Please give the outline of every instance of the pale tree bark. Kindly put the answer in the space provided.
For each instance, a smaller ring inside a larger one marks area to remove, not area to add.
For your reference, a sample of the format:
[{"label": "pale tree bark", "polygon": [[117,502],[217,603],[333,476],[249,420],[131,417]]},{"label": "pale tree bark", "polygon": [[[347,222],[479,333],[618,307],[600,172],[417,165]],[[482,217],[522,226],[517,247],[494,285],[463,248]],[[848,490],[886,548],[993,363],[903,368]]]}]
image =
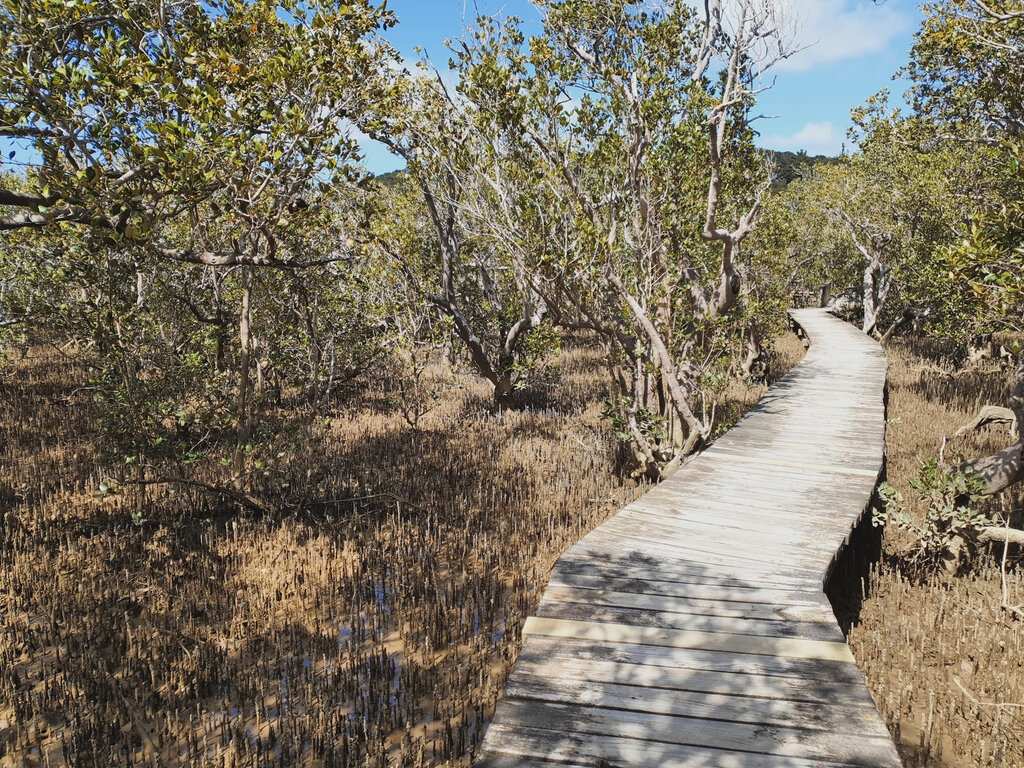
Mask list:
[{"label": "pale tree bark", "polygon": [[1011,438],[1016,440],[1019,436],[1019,426],[1016,415],[1011,409],[998,406],[987,405],[982,407],[974,419],[957,430],[955,434],[957,437],[991,424],[1006,424]]},{"label": "pale tree bark", "polygon": [[[492,384],[496,401],[506,398],[511,393],[511,382],[503,382],[497,366],[493,364],[483,341],[473,328],[468,315],[460,305],[455,286],[457,265],[460,260],[459,219],[457,203],[463,191],[457,174],[450,168],[443,168],[432,176],[416,162],[416,151],[419,137],[415,129],[409,129],[404,137],[376,132],[370,134],[405,159],[419,188],[428,213],[440,253],[441,293],[424,292],[424,299],[451,318],[456,334],[468,353],[473,366],[482,377]],[[380,243],[402,266],[411,285],[416,285],[418,281],[406,265],[403,256],[387,242]]]},{"label": "pale tree bark", "polygon": [[460,194],[459,183],[453,172],[445,173],[446,199],[441,199],[424,176],[417,177],[437,238],[441,256],[441,294],[427,293],[427,300],[452,318],[457,335],[469,353],[472,362],[478,373],[494,386],[495,399],[507,397],[511,390],[510,382],[507,387],[487,352],[484,343],[474,330],[469,319],[459,303],[455,288],[455,269],[460,257],[460,244],[458,232],[458,213],[455,201]]},{"label": "pale tree bark", "polygon": [[223,315],[222,288],[222,276],[215,270],[210,270],[210,276],[213,288],[215,332],[216,345],[215,356],[216,371],[221,374],[225,369],[225,349],[227,341],[228,325]]},{"label": "pale tree bark", "polygon": [[[651,55],[682,63],[673,80],[680,88],[672,104],[679,112],[669,122],[698,118],[693,109],[705,109],[704,99],[687,100],[686,86],[713,89],[714,104],[706,125],[711,144],[705,236],[720,246],[721,259],[704,275],[686,254],[673,251],[678,234],[665,218],[672,198],[651,158],[665,137],[664,93],[603,38],[573,24],[573,13],[550,12],[544,29],[558,55],[576,59],[567,73],[550,73],[542,88],[531,90],[533,78],[544,79],[543,73],[518,74],[528,105],[506,132],[507,114],[482,97],[473,102],[485,117],[492,114],[503,129],[482,139],[488,164],[480,179],[493,192],[495,216],[477,215],[476,224],[494,240],[507,243],[514,262],[520,263],[549,321],[568,329],[585,328],[599,334],[610,347],[623,432],[631,432],[652,477],[681,453],[690,454],[710,432],[713,415],[698,405],[703,372],[717,360],[705,353],[721,324],[715,320],[736,306],[745,285],[738,252],[755,225],[766,186],[758,190],[749,209],[726,227],[720,223],[731,130],[746,130],[741,104],[758,92],[759,76],[790,53],[771,4],[748,0],[728,4],[707,0],[695,50],[681,58],[679,49],[664,48],[664,40],[651,43]],[[565,110],[562,95],[576,87],[602,94],[621,144],[613,163],[590,169],[584,160],[587,128]],[[537,199],[551,202],[567,234],[563,258],[552,258],[549,245],[519,254],[511,232],[547,219],[548,210],[523,213]],[[503,164],[509,144],[532,166],[520,177],[513,160],[506,177]],[[524,179],[542,178],[544,196],[522,195],[513,187]],[[509,332],[509,339],[537,315],[524,300],[525,315]],[[690,308],[678,301],[683,291],[689,294]],[[496,367],[503,369],[507,340]],[[723,90],[718,81],[719,69],[727,77]],[[583,268],[575,266],[586,257],[594,260]]]},{"label": "pale tree bark", "polygon": [[[503,335],[503,345],[493,356],[484,341],[474,329],[472,321],[461,305],[454,287],[454,265],[458,252],[457,241],[447,234],[448,221],[431,217],[441,245],[442,271],[442,293],[424,292],[423,297],[452,320],[455,333],[469,355],[471,364],[478,374],[492,385],[495,405],[507,405],[513,393],[515,382],[512,375],[519,344],[527,332],[541,324],[547,312],[546,306],[542,302],[539,306],[527,305],[523,317],[511,326]],[[401,265],[411,286],[419,282],[405,264],[401,255],[387,243],[380,243]],[[424,189],[424,196],[433,196],[429,189]],[[454,217],[450,223],[454,228]]]},{"label": "pale tree bark", "polygon": [[[951,472],[972,472],[980,481],[980,486],[970,496],[964,495],[955,500],[958,505],[970,504],[977,495],[994,495],[1024,481],[1024,440],[1019,433],[1011,431],[1017,442],[995,454],[952,466]],[[1011,519],[1008,515],[1000,525],[968,526],[952,532],[941,553],[942,566],[951,574],[958,574],[966,563],[978,552],[980,544],[1003,544],[1004,568],[1007,549],[1010,545],[1024,546],[1024,530],[1010,527]],[[1009,399],[1009,408],[985,406],[974,420],[956,431],[959,436],[992,422],[1011,422],[1016,426],[1024,417],[1024,351],[1021,351],[1016,362],[1016,380]]]},{"label": "pale tree bark", "polygon": [[[746,98],[756,95],[760,90],[747,85],[744,70],[753,58],[758,61],[758,72],[762,75],[775,64],[791,55],[795,49],[785,41],[776,12],[768,5],[760,7],[751,2],[741,2],[737,20],[721,98],[708,114],[709,156],[709,177],[704,224],[702,234],[705,240],[721,243],[721,256],[716,287],[710,297],[698,298],[694,303],[698,320],[710,320],[729,311],[738,303],[743,285],[743,278],[737,262],[741,243],[754,229],[769,182],[767,178],[756,190],[753,203],[732,229],[722,226],[718,219],[722,192],[723,149],[726,143],[729,111]],[[712,44],[721,33],[722,8],[720,3],[708,3],[706,7],[708,33],[704,44]],[[765,47],[770,39],[775,41],[778,49],[771,51]]]},{"label": "pale tree bark", "polygon": [[[685,424],[686,438],[680,442],[682,452],[691,453],[708,432],[708,428],[694,414],[688,391],[692,388],[665,345],[674,328],[672,308],[675,284],[669,264],[669,254],[663,239],[657,200],[651,195],[651,181],[644,165],[652,140],[650,127],[646,118],[635,75],[624,77],[604,65],[597,51],[591,51],[569,39],[566,46],[579,60],[596,73],[621,96],[627,108],[628,152],[626,159],[626,183],[624,192],[632,201],[632,215],[623,221],[624,239],[636,253],[636,264],[650,266],[646,269],[649,285],[657,285],[651,313],[629,292],[609,262],[605,275],[628,307],[635,323],[649,341],[646,355],[658,371],[653,375],[647,372],[640,357],[632,353],[631,384],[621,387],[623,394],[631,393],[633,404],[626,414],[641,471],[657,478],[671,455],[666,456],[640,428],[636,414],[644,410],[656,411],[669,420],[670,430]],[[599,204],[590,198],[572,170],[570,157],[563,151],[557,136],[544,137],[537,127],[529,126],[527,132],[543,156],[556,168],[594,227],[604,233],[610,251],[618,245],[619,221],[612,206],[607,206],[607,221],[598,216]],[[699,79],[709,66],[721,25],[720,3],[710,3],[702,48],[693,79]],[[628,351],[628,339],[621,348]]]},{"label": "pale tree bark", "polygon": [[144,274],[141,269],[137,268],[136,271],[136,305],[137,309],[143,309],[145,305],[145,295]]},{"label": "pale tree bark", "polygon": [[248,408],[248,396],[251,374],[251,311],[252,293],[255,277],[252,268],[246,268],[243,278],[243,288],[239,318],[238,335],[240,349],[238,371],[239,390],[237,396],[237,435],[233,466],[236,484],[241,484],[244,471],[244,450],[250,436],[250,428]]},{"label": "pale tree bark", "polygon": [[862,328],[863,332],[868,335],[874,335],[877,329],[878,323],[885,306],[892,280],[891,269],[883,266],[879,259],[873,259],[864,270],[863,276],[864,308]]},{"label": "pale tree bark", "polygon": [[997,526],[986,526],[980,530],[977,539],[978,543],[1010,544],[1018,546],[1024,546],[1024,530]]},{"label": "pale tree bark", "polygon": [[751,376],[754,367],[764,356],[761,340],[761,333],[757,323],[753,322],[748,326],[746,336],[746,346],[747,352],[742,367],[742,371],[745,376]]},{"label": "pale tree bark", "polygon": [[709,150],[710,176],[706,202],[706,214],[702,235],[707,240],[720,242],[722,251],[719,273],[718,287],[707,302],[701,320],[714,318],[735,306],[742,286],[742,280],[734,259],[739,244],[751,232],[761,205],[760,190],[751,208],[741,219],[737,227],[732,230],[721,228],[718,223],[718,213],[722,184],[722,152],[727,124],[726,115],[738,94],[734,92],[740,62],[740,51],[737,46],[730,61],[726,84],[721,103],[713,108],[709,116]]},{"label": "pale tree bark", "polygon": [[821,286],[819,294],[819,302],[818,306],[821,308],[826,308],[832,299],[831,291],[832,287],[832,282],[827,282]]},{"label": "pale tree bark", "polygon": [[[761,208],[763,195],[767,189],[767,182],[757,188],[752,205],[731,229],[720,225],[719,211],[722,192],[723,148],[725,144],[729,110],[751,93],[741,80],[741,70],[747,50],[762,32],[757,29],[764,20],[758,18],[750,6],[743,3],[736,33],[737,40],[744,40],[746,35],[752,36],[746,45],[734,44],[727,69],[724,89],[719,103],[710,112],[708,122],[710,175],[706,200],[705,218],[702,235],[708,241],[721,243],[721,255],[716,288],[709,297],[699,296],[694,299],[695,316],[699,322],[709,321],[732,310],[739,302],[743,286],[743,276],[737,261],[741,243],[753,230]],[[756,328],[747,328],[747,354],[742,365],[743,375],[749,375],[753,366],[761,356],[761,347]]]},{"label": "pale tree bark", "polygon": [[[966,463],[978,473],[985,484],[983,493],[988,494],[998,493],[1024,480],[1024,436],[1020,436],[1016,443],[991,456],[984,457]],[[1024,423],[1024,350],[1017,357],[1016,382],[1007,406],[1013,412],[1018,426]]]},{"label": "pale tree bark", "polygon": [[885,308],[892,283],[892,269],[883,263],[883,256],[888,240],[885,236],[874,237],[862,242],[858,234],[855,222],[846,212],[840,209],[833,209],[832,214],[841,220],[846,227],[856,248],[867,261],[862,277],[863,301],[863,313],[862,330],[866,335],[875,335],[879,320]]}]

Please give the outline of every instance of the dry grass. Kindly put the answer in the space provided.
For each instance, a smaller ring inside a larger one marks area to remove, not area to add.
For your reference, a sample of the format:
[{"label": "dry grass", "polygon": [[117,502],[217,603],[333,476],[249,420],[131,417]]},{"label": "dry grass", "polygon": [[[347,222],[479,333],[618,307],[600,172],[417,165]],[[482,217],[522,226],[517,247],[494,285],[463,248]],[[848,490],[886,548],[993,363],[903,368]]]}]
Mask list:
[{"label": "dry grass", "polygon": [[[853,628],[849,639],[877,703],[896,739],[907,766],[991,766],[1021,768],[1024,758],[1024,626],[1001,608],[1000,565],[990,553],[981,559],[966,576],[955,577],[917,572],[905,560],[911,544],[900,532],[887,527],[883,540],[883,560],[870,574],[870,593],[863,604],[858,625]],[[908,502],[916,497],[906,480],[917,475],[918,461],[937,456],[944,436],[951,438],[944,452],[947,463],[958,455],[968,459],[993,453],[1010,443],[1005,428],[991,428],[955,439],[952,435],[985,404],[1005,405],[1011,386],[1011,372],[990,361],[965,371],[946,361],[939,348],[920,342],[901,342],[889,348],[889,425],[887,439],[887,470],[889,481],[902,490]],[[1024,506],[1024,489],[1018,487],[1000,498],[986,502],[1012,514],[1017,526]],[[1024,602],[1024,570],[1012,557],[1006,580],[1012,603]]]},{"label": "dry grass", "polygon": [[[36,349],[27,360],[7,360],[0,391],[0,766],[376,766],[467,765],[518,650],[522,621],[534,610],[551,566],[561,551],[644,489],[620,481],[619,451],[600,416],[604,376],[595,353],[575,347],[560,358],[561,379],[521,411],[491,412],[488,392],[475,377],[458,375],[447,399],[411,429],[379,386],[333,411],[325,437],[290,462],[307,477],[304,495],[320,501],[295,512],[256,516],[216,507],[216,500],[188,488],[128,487],[114,496],[96,492],[106,473],[100,462],[98,424],[80,363]],[[735,420],[765,389],[736,385],[725,394],[720,410]],[[780,342],[772,367],[779,374],[803,354],[802,344],[792,334]]]}]

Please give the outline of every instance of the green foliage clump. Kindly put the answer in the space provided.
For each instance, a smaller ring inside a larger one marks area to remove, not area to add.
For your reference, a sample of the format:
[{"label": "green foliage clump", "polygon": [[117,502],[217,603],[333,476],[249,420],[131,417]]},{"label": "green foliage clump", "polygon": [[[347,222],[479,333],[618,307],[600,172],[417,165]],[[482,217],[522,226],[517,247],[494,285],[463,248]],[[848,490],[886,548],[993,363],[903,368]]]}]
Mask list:
[{"label": "green foliage clump", "polygon": [[882,509],[873,509],[872,523],[876,526],[893,525],[912,536],[915,548],[911,559],[925,567],[944,563],[953,570],[958,567],[961,556],[971,547],[981,529],[994,524],[994,519],[977,509],[977,503],[983,494],[985,482],[969,465],[948,469],[941,467],[937,459],[919,462],[919,477],[910,479],[909,483],[925,506],[923,520],[907,508],[903,494],[887,481],[879,486],[879,495],[884,505]]}]

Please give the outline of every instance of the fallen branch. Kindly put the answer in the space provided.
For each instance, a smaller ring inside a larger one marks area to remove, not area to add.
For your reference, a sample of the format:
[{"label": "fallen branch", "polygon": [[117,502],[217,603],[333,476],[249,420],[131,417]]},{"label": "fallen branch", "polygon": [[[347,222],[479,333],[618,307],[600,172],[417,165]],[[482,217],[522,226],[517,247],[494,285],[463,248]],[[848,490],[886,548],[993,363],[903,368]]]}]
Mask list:
[{"label": "fallen branch", "polygon": [[381,492],[362,496],[325,500],[313,503],[325,506],[331,504],[337,505],[383,498],[392,500],[407,507],[423,511],[427,509],[420,504],[414,503],[399,495],[387,492]]},{"label": "fallen branch", "polygon": [[930,315],[930,309],[917,309],[908,307],[904,309],[899,318],[893,322],[887,331],[880,337],[880,343],[884,345],[895,335],[901,331],[905,326],[910,325],[917,326],[921,320]]},{"label": "fallen branch", "polygon": [[985,543],[1002,542],[1006,544],[1011,544],[1019,546],[1024,546],[1024,530],[1015,529],[1007,527],[993,526],[986,526],[979,529],[977,537],[978,543]]},{"label": "fallen branch", "polygon": [[268,514],[269,510],[253,497],[240,491],[199,481],[178,477],[163,476],[155,478],[125,481],[121,484],[142,486],[179,484],[203,489],[215,494],[234,500],[243,506],[261,514]]},{"label": "fallen branch", "polygon": [[990,706],[1000,708],[1020,708],[1024,709],[1024,704],[1012,703],[989,702],[980,700],[969,692],[955,675],[951,677],[953,681],[963,694],[974,703],[981,706]]},{"label": "fallen branch", "polygon": [[1010,437],[1017,440],[1019,427],[1016,415],[1011,409],[999,406],[987,405],[982,407],[976,417],[970,422],[961,427],[956,431],[955,436],[959,437],[968,432],[976,430],[983,426],[994,423],[1009,424]]}]

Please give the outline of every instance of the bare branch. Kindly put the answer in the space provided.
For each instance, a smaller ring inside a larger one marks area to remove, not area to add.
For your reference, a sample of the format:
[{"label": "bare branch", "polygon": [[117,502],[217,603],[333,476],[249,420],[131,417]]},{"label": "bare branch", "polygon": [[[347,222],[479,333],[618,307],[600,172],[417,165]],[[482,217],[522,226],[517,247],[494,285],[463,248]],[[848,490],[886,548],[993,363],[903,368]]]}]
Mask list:
[{"label": "bare branch", "polygon": [[993,9],[981,0],[973,0],[974,4],[980,8],[990,17],[999,21],[1007,21],[1015,19],[1024,18],[1024,10],[1007,12],[999,12]]},{"label": "bare branch", "polygon": [[147,486],[152,485],[169,485],[176,484],[199,488],[230,499],[252,510],[262,514],[267,514],[269,509],[253,497],[237,490],[200,481],[180,477],[168,476],[154,478],[123,481],[125,485]]}]

